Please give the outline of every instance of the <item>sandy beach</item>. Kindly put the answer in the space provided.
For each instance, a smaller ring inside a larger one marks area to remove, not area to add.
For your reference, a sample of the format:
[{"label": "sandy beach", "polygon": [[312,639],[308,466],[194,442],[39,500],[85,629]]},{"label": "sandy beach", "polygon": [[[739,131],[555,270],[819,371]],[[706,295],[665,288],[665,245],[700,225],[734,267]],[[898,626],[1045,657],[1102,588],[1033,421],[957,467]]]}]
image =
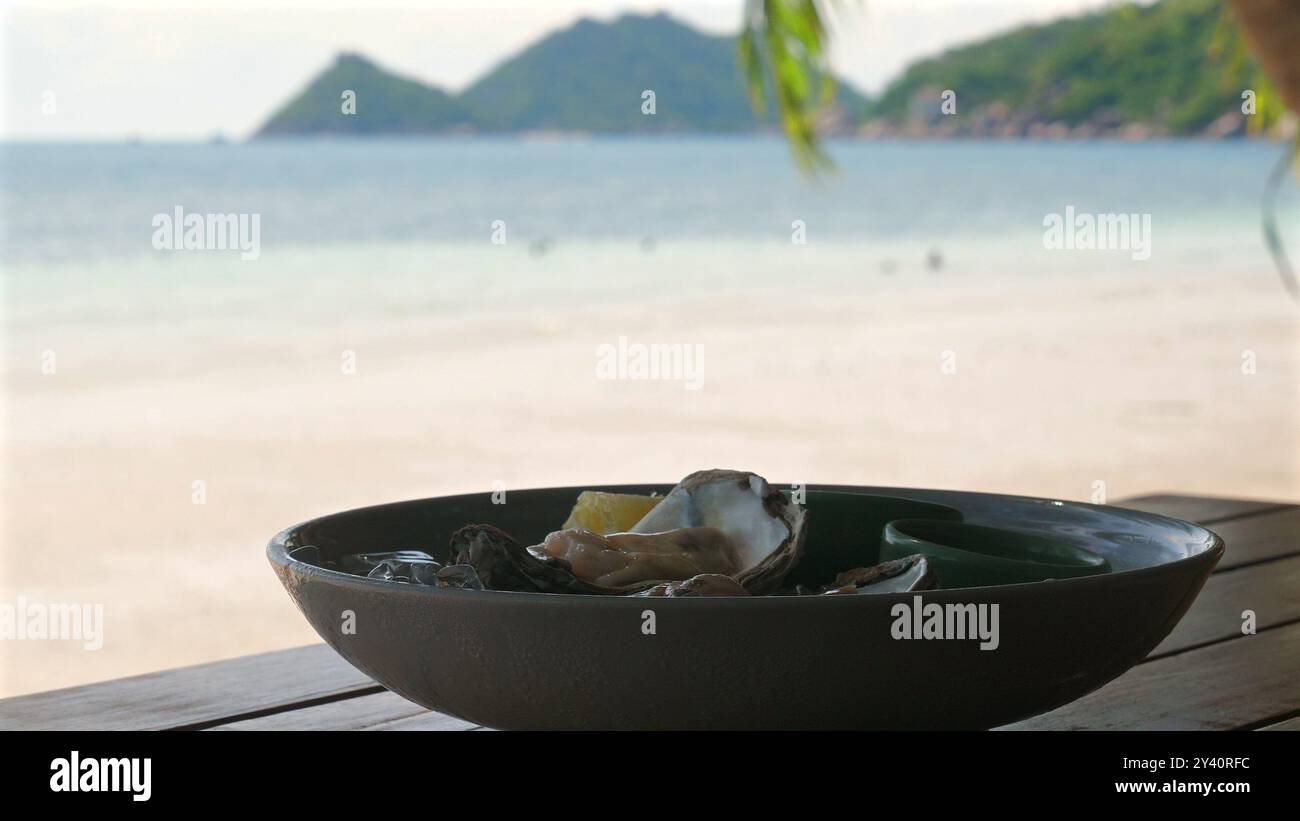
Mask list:
[{"label": "sandy beach", "polygon": [[[1101,486],[1109,499],[1162,490],[1300,500],[1298,317],[1261,255],[1246,257],[1232,274],[1224,264],[1193,267],[1190,273],[1102,273],[1098,257],[1072,256],[1068,264],[1088,273],[993,276],[975,262],[956,259],[937,274],[913,264],[887,276],[855,250],[817,257],[818,280],[800,278],[805,248],[738,249],[718,270],[747,272],[727,287],[649,291],[640,298],[597,296],[539,310],[519,299],[461,315],[430,302],[359,294],[353,307],[272,333],[278,305],[159,320],[158,331],[52,322],[39,326],[13,320],[7,339],[3,552],[0,598],[104,604],[104,647],[90,652],[71,641],[7,641],[0,645],[0,695],[12,695],[316,641],[267,566],[262,549],[269,536],[289,524],[334,510],[413,497],[553,485],[666,481],[708,466],[751,468],[780,483],[815,482],[944,487],[1090,500]],[[597,347],[618,341],[702,345],[702,386],[692,391],[681,381],[597,379]],[[625,259],[679,283],[707,248],[669,245]],[[539,276],[587,265],[578,251],[561,249],[531,269]],[[41,373],[41,354],[58,351],[57,373]]]}]

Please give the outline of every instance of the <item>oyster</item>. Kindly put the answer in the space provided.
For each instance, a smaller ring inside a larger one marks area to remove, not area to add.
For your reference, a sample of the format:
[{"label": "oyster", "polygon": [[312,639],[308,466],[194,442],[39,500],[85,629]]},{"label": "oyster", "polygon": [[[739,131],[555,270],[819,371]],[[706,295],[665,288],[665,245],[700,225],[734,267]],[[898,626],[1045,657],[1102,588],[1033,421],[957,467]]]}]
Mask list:
[{"label": "oyster", "polygon": [[865,568],[856,568],[839,573],[834,582],[822,589],[822,595],[891,593],[927,590],[937,586],[937,577],[928,558],[923,555],[917,554]]},{"label": "oyster", "polygon": [[613,592],[596,587],[574,576],[563,560],[535,555],[510,535],[489,524],[474,524],[461,527],[450,537],[450,549],[455,565],[468,565],[474,568],[483,587],[490,590],[559,593],[598,593]]},{"label": "oyster", "polygon": [[529,550],[535,555],[541,554],[566,561],[572,574],[602,587],[618,588],[646,581],[685,579],[702,574],[732,574],[744,569],[738,548],[724,532],[714,527],[685,527],[660,533],[644,534],[630,532],[601,536],[584,529],[561,530],[548,535],[542,544]]},{"label": "oyster", "polygon": [[736,546],[739,568],[730,574],[752,594],[762,594],[775,590],[802,555],[806,513],[803,507],[790,501],[763,478],[755,473],[714,469],[694,473],[686,477],[656,506],[631,529],[632,533],[661,533],[683,528],[717,528]]},{"label": "oyster", "polygon": [[750,596],[749,592],[738,582],[730,576],[718,574],[703,574],[678,582],[666,582],[632,595],[643,597],[703,597]]},{"label": "oyster", "polygon": [[[625,594],[643,591],[665,582],[679,582],[703,575],[727,575],[753,595],[775,590],[802,553],[805,511],[754,473],[711,469],[689,475],[627,532],[603,535],[576,527],[551,533],[541,544],[529,547],[491,525],[467,525],[451,536],[451,551],[456,563],[473,565],[486,589],[572,593]],[[702,581],[688,589],[718,589],[718,585]]]}]

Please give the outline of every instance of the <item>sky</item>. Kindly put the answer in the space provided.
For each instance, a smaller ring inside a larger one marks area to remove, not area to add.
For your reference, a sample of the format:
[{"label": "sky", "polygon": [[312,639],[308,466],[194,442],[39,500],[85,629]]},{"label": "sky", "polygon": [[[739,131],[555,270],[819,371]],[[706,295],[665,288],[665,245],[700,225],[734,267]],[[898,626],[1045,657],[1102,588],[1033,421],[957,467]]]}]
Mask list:
[{"label": "sky", "polygon": [[[14,140],[205,139],[217,134],[237,139],[250,135],[269,114],[344,50],[361,52],[387,68],[453,91],[461,88],[540,37],[585,16],[608,20],[627,12],[648,13],[662,10],[699,29],[721,34],[738,31],[744,0],[352,0],[101,0],[0,0],[0,63],[3,67],[3,105],[0,109],[0,138]],[[1111,0],[847,0],[834,4],[832,62],[841,77],[862,91],[876,92],[913,60],[1028,22],[1039,22],[1112,4]]]}]

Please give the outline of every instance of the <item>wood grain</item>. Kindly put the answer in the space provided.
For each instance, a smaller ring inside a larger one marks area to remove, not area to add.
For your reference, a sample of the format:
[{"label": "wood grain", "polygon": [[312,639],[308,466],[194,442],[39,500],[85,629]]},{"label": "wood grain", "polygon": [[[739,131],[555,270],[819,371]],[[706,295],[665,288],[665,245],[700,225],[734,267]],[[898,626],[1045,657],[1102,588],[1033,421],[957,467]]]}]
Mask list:
[{"label": "wood grain", "polygon": [[75,730],[168,729],[210,722],[376,687],[375,683],[350,665],[324,644],[320,644],[181,668],[99,683],[0,700],[0,729]]},{"label": "wood grain", "polygon": [[478,729],[477,725],[449,716],[426,710],[423,714],[371,726],[366,729],[385,731],[437,731]]},{"label": "wood grain", "polygon": [[1290,713],[1300,707],[1300,624],[1294,624],[1140,664],[1103,688],[1055,711],[1001,728],[1015,730],[1216,730],[1249,729]]},{"label": "wood grain", "polygon": [[[391,692],[386,691],[280,712],[212,727],[213,731],[314,730],[359,730],[397,720],[426,714],[427,710]],[[466,723],[466,728],[474,726]]]},{"label": "wood grain", "polygon": [[1116,506],[1149,512],[1202,524],[1209,524],[1229,518],[1296,507],[1286,503],[1244,499],[1196,496],[1162,493],[1128,498],[1115,502]]},{"label": "wood grain", "polygon": [[1300,555],[1214,574],[1208,580],[1192,606],[1173,631],[1148,657],[1155,658],[1211,642],[1242,638],[1243,610],[1254,610],[1256,631],[1300,620]]},{"label": "wood grain", "polygon": [[1211,529],[1223,538],[1226,546],[1224,555],[1215,572],[1221,572],[1245,565],[1289,556],[1300,555],[1300,508],[1289,508],[1280,511],[1259,514],[1211,525]]}]

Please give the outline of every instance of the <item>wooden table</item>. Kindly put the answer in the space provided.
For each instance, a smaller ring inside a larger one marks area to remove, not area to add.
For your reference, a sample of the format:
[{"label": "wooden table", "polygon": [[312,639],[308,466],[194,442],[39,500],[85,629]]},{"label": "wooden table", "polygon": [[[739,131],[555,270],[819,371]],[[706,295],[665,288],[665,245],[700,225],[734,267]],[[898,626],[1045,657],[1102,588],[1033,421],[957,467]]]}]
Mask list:
[{"label": "wooden table", "polygon": [[[1023,730],[1058,729],[1300,729],[1300,506],[1248,500],[1152,494],[1119,504],[1209,525],[1228,545],[1223,559],[1178,627],[1146,660],[1100,690],[1052,712],[1006,727]],[[346,663],[326,646],[320,644],[0,700],[0,729],[164,729],[239,730],[304,729],[471,730],[477,725],[424,709],[389,692]],[[1242,611],[1256,611],[1257,635],[1242,635]]]}]

